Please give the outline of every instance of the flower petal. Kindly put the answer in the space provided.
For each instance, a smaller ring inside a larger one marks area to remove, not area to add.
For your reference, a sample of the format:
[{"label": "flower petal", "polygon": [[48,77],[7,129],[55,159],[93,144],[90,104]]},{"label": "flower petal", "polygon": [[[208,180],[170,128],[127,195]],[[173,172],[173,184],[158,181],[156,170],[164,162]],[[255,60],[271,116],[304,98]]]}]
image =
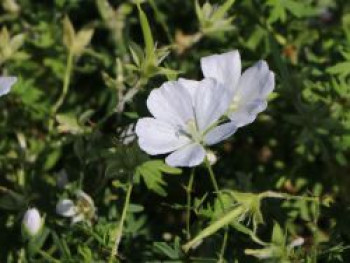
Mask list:
[{"label": "flower petal", "polygon": [[85,218],[83,214],[78,214],[72,218],[71,223],[72,225],[77,223],[83,221]]},{"label": "flower petal", "polygon": [[77,211],[76,207],[73,202],[72,200],[68,199],[63,199],[65,200],[61,200],[56,206],[56,213],[62,216],[67,217],[71,217],[76,215]]},{"label": "flower petal", "polygon": [[197,144],[191,144],[177,150],[171,154],[165,159],[166,163],[170,166],[177,167],[191,167],[196,166],[203,162],[206,153],[204,149],[201,145]]},{"label": "flower petal", "polygon": [[262,100],[256,100],[251,102],[250,102],[241,107],[236,111],[229,116],[230,120],[235,123],[238,128],[244,126],[253,122],[256,118],[258,113],[262,112],[263,111],[267,108],[267,102]]},{"label": "flower petal", "polygon": [[237,129],[237,127],[236,123],[232,122],[229,122],[216,127],[208,132],[205,136],[204,141],[207,145],[212,145],[217,143],[228,138],[229,137],[233,134],[234,134]]},{"label": "flower petal", "polygon": [[17,78],[15,77],[0,77],[0,96],[6,95],[10,90],[12,86],[17,80]]},{"label": "flower petal", "polygon": [[191,96],[192,100],[194,101],[195,94],[196,88],[198,88],[200,81],[191,80],[183,78],[179,78],[178,82],[186,89]]},{"label": "flower petal", "polygon": [[190,95],[186,89],[178,82],[174,81],[170,81],[165,83],[159,88],[152,91],[149,96],[147,100],[147,106],[152,115],[156,118],[165,122],[171,123],[175,125],[181,125],[185,127],[187,121],[194,118],[193,113],[192,104],[192,100]]},{"label": "flower petal", "polygon": [[239,81],[241,73],[241,61],[239,53],[237,50],[221,54],[217,54],[205,57],[201,59],[201,66],[204,76],[216,79],[220,83],[224,85],[227,88],[233,93]]},{"label": "flower petal", "polygon": [[267,63],[264,61],[259,61],[253,66],[249,68],[243,73],[241,77],[238,85],[237,94],[239,94],[241,100],[246,102],[251,101],[257,99],[266,99],[269,94],[273,91],[275,84],[275,80],[273,72],[269,70]]},{"label": "flower petal", "polygon": [[141,149],[148,153],[152,155],[168,153],[178,149],[189,143],[190,141],[187,137],[180,134],[178,134],[177,128],[170,124],[160,120],[152,118],[142,118],[137,121],[135,132],[139,138],[138,142]]},{"label": "flower petal", "polygon": [[199,131],[204,131],[210,126],[214,123],[226,112],[231,101],[231,98],[226,90],[215,80],[210,78],[207,78],[200,81],[199,85],[196,89],[195,97],[194,106],[196,121]]},{"label": "flower petal", "polygon": [[273,72],[270,71],[266,62],[264,61],[259,61],[253,66],[249,68],[243,73],[238,85],[237,91],[235,95],[238,100],[238,104],[237,108],[234,112],[229,114],[229,118],[236,123],[237,127],[241,127],[248,124],[252,123],[256,118],[257,114],[265,110],[267,106],[267,98],[269,94],[273,91],[275,84],[275,80]]}]

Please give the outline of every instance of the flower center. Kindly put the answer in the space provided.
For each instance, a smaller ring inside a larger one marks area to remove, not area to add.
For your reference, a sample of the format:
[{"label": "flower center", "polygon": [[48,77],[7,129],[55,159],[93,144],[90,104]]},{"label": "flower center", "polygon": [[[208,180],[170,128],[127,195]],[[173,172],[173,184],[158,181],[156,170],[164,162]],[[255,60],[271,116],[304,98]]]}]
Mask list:
[{"label": "flower center", "polygon": [[228,112],[229,113],[235,112],[239,107],[241,101],[241,97],[238,95],[234,96],[234,97],[229,107]]},{"label": "flower center", "polygon": [[180,126],[178,130],[176,133],[177,136],[185,136],[192,140],[193,141],[199,143],[202,141],[202,134],[198,129],[195,120],[191,119],[186,123],[186,127],[185,128],[181,127]]}]

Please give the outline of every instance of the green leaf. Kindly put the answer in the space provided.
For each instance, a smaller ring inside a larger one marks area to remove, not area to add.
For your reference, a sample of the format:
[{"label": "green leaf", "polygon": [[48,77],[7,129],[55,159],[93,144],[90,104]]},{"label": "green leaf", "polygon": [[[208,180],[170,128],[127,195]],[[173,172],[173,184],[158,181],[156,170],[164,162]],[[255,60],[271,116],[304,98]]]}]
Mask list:
[{"label": "green leaf", "polygon": [[73,134],[78,134],[83,132],[83,130],[79,123],[78,122],[77,118],[74,116],[66,114],[58,114],[56,117],[57,122],[59,123],[58,128],[59,131],[63,133],[68,133],[66,132]]},{"label": "green leaf", "polygon": [[275,244],[280,246],[285,244],[285,237],[283,231],[280,226],[276,221],[273,228],[272,239],[271,241]]},{"label": "green leaf", "polygon": [[73,53],[77,55],[81,54],[84,50],[87,45],[91,42],[92,37],[94,33],[94,29],[92,27],[88,26],[87,26],[83,28],[77,33],[77,34],[74,40],[74,43],[72,49]]},{"label": "green leaf", "polygon": [[159,251],[162,254],[166,256],[171,259],[179,259],[181,253],[164,242],[155,242],[154,245],[155,249]]},{"label": "green leaf", "polygon": [[215,221],[203,230],[194,238],[183,246],[183,248],[186,252],[190,249],[201,243],[203,239],[213,234],[219,230],[220,229],[226,226],[241,216],[245,211],[244,207],[240,206],[236,207],[232,210],[228,212],[217,220]]},{"label": "green leaf", "polygon": [[235,0],[227,0],[224,4],[219,7],[212,16],[212,20],[216,20],[221,19],[225,16],[227,12],[235,2]]},{"label": "green leaf", "polygon": [[142,30],[143,35],[145,44],[145,47],[146,57],[151,60],[151,61],[155,59],[155,47],[153,38],[150,26],[146,15],[141,8],[141,7],[142,6],[138,5],[139,16]]},{"label": "green leaf", "polygon": [[338,63],[335,65],[326,69],[326,70],[328,73],[337,75],[346,76],[350,74],[350,61],[345,61],[347,62],[342,62]]},{"label": "green leaf", "polygon": [[164,186],[166,186],[166,182],[163,179],[162,172],[166,168],[164,168],[163,164],[165,165],[162,161],[158,160],[154,160],[156,161],[148,161],[137,167],[136,172],[136,174],[140,175],[143,179],[148,189],[162,196],[166,196],[167,194],[165,190],[164,191]]},{"label": "green leaf", "polygon": [[63,22],[63,42],[67,49],[71,50],[73,48],[75,37],[75,31],[73,26],[68,16],[65,16]]}]

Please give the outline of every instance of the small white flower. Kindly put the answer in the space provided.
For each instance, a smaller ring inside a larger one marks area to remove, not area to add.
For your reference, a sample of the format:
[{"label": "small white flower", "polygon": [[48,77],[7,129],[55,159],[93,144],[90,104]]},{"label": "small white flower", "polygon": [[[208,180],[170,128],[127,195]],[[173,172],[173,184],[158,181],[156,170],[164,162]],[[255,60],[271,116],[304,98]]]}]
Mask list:
[{"label": "small white flower", "polygon": [[10,91],[12,86],[17,80],[17,78],[15,77],[0,77],[0,96],[6,95]]},{"label": "small white flower", "polygon": [[273,72],[269,70],[268,64],[264,61],[259,61],[253,66],[249,68],[241,74],[241,61],[239,52],[237,50],[226,53],[208,56],[201,59],[201,67],[205,78],[213,78],[223,85],[229,94],[231,101],[227,114],[228,117],[239,127],[241,127],[251,123],[256,119],[257,114],[265,110],[267,106],[267,96],[273,91],[275,84],[275,80]]},{"label": "small white flower", "polygon": [[38,234],[39,233],[41,229],[43,224],[43,220],[40,215],[39,211],[35,208],[32,208],[27,210],[23,218],[22,225],[23,229],[25,233],[31,235],[29,236],[34,236]]},{"label": "small white flower", "polygon": [[180,81],[172,81],[164,83],[161,87],[152,91],[147,100],[147,106],[154,118],[142,118],[138,120],[135,131],[138,136],[138,141],[141,148],[149,154],[153,155],[171,153],[165,160],[168,165],[182,167],[190,167],[198,165],[204,160],[206,153],[204,146],[215,144],[227,138],[236,131],[236,125],[233,123],[227,123],[218,126],[220,119],[226,111],[231,101],[229,94],[217,81],[208,78],[198,82],[184,79]]},{"label": "small white flower", "polygon": [[96,209],[93,201],[91,197],[82,191],[76,191],[76,199],[77,200],[73,201],[69,199],[64,199],[58,202],[56,206],[56,213],[62,216],[66,217],[70,217],[72,224],[82,221],[85,221],[91,224],[91,220],[96,216]]}]

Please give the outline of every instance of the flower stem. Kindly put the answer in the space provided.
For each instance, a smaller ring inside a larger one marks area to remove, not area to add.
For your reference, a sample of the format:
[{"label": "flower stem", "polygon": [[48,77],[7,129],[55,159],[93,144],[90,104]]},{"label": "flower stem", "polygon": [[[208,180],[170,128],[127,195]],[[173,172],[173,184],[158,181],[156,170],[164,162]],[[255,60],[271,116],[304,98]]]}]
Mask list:
[{"label": "flower stem", "polygon": [[[219,192],[220,191],[218,185],[216,178],[211,165],[208,159],[206,158],[205,160],[205,164],[209,172],[210,177],[215,191],[216,191],[220,205],[223,213],[225,211],[224,203]],[[220,251],[219,259],[218,262],[224,262],[224,256],[227,244],[228,234],[228,227],[226,226],[222,245]]]},{"label": "flower stem", "polygon": [[312,256],[311,262],[313,263],[317,263],[318,261],[318,246],[319,242],[318,227],[318,222],[320,213],[320,209],[319,202],[316,202],[312,205],[314,205],[314,217],[312,229],[313,235],[313,239],[312,254],[311,258]]},{"label": "flower stem", "polygon": [[118,250],[120,242],[122,237],[124,224],[126,216],[130,201],[131,194],[133,187],[133,183],[131,179],[130,181],[127,190],[125,201],[123,209],[121,218],[116,231],[114,244],[112,249],[111,252],[109,260],[110,263],[114,261],[113,260],[118,254]]},{"label": "flower stem", "polygon": [[191,202],[192,204],[191,196],[193,184],[195,172],[195,168],[193,168],[191,172],[189,181],[188,185],[186,189],[187,200],[187,204],[186,221],[186,234],[187,240],[190,240],[191,238],[190,226],[191,208]]},{"label": "flower stem", "polygon": [[[52,116],[54,116],[57,112],[63,103],[67,95],[69,87],[71,74],[73,66],[73,59],[74,57],[72,52],[70,51],[69,51],[66,64],[66,68],[63,85],[61,94],[60,95],[60,96],[54,105],[52,109]],[[53,125],[53,119],[50,119],[49,126],[49,130],[51,130]]]}]

